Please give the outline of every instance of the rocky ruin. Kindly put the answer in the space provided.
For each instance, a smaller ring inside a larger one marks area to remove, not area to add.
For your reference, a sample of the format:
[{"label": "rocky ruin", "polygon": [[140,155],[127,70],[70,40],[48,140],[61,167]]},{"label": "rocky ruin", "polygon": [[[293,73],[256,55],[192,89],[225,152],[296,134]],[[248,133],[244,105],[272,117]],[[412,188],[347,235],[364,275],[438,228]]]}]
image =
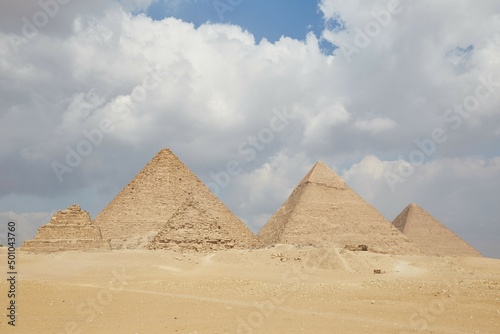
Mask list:
[{"label": "rocky ruin", "polygon": [[65,210],[62,210],[53,215],[49,223],[39,228],[38,232],[33,240],[26,240],[21,248],[26,251],[38,253],[46,253],[62,251],[80,251],[107,250],[111,249],[109,241],[102,238],[100,228],[92,222],[89,213],[81,209],[79,205],[72,205]]}]

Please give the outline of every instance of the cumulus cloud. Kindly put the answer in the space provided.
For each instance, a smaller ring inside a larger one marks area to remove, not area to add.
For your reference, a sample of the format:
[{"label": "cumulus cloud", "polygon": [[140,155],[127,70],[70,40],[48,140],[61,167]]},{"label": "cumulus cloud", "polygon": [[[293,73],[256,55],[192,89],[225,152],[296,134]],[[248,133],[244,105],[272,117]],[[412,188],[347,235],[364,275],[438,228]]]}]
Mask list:
[{"label": "cumulus cloud", "polygon": [[[281,205],[286,199],[295,187],[295,176],[305,175],[312,164],[304,153],[293,156],[289,156],[286,151],[281,151],[280,153],[270,158],[269,161],[248,172],[244,173],[239,177],[234,180],[234,190],[230,202],[231,206],[237,207],[239,212],[245,220],[250,223],[254,231],[258,232],[265,222],[261,217],[272,215],[276,209],[276,204]],[[238,189],[247,189],[247,192],[242,192]]]},{"label": "cumulus cloud", "polygon": [[355,121],[354,126],[360,130],[368,132],[374,135],[378,134],[380,132],[392,129],[397,126],[396,122],[390,119],[378,117],[370,120],[360,119]]},{"label": "cumulus cloud", "polygon": [[[493,185],[498,183],[499,130],[500,46],[497,0],[478,3],[447,0],[432,8],[421,2],[404,2],[389,15],[388,1],[353,1],[323,0],[319,3],[327,27],[320,37],[310,33],[303,41],[285,37],[273,43],[266,40],[256,41],[252,33],[234,25],[207,23],[197,27],[172,17],[157,22],[139,12],[147,8],[151,1],[107,2],[71,2],[59,8],[59,12],[28,38],[23,36],[23,16],[30,20],[40,9],[38,3],[0,4],[0,131],[0,176],[0,206],[6,213],[13,198],[54,199],[84,194],[81,200],[93,216],[125,185],[160,148],[169,147],[206,183],[215,182],[213,176],[234,159],[242,169],[217,195],[255,231],[277,209],[315,161],[322,160],[341,172],[351,186],[377,205],[389,219],[410,202],[419,202],[433,214],[472,239],[478,234],[476,246],[498,218],[498,210],[484,206],[495,196]],[[416,143],[431,139],[437,127],[446,132],[446,140],[436,143],[409,179],[398,183],[394,192],[387,185],[384,172],[397,171],[410,163],[412,152],[422,149]],[[293,114],[282,129],[266,136],[277,111]],[[491,92],[473,109],[470,105],[482,81],[490,82],[480,92]],[[324,54],[320,45],[326,41],[339,47],[330,54]],[[34,211],[28,206],[18,206],[20,214]],[[463,113],[455,105],[468,105],[471,110]],[[33,233],[42,221],[32,220]],[[14,34],[26,38],[13,43]],[[486,227],[477,232],[476,223]],[[477,194],[466,191],[468,184]]]}]

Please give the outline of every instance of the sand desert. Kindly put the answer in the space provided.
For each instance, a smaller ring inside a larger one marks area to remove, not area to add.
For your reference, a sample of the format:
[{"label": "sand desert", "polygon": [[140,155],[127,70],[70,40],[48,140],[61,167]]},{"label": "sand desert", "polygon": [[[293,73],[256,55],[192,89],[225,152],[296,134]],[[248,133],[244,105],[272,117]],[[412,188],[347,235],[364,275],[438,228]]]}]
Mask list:
[{"label": "sand desert", "polygon": [[[181,254],[172,251],[132,250],[93,252],[69,252],[42,254],[19,253],[18,312],[16,327],[8,326],[4,315],[1,324],[1,333],[53,333],[57,334],[96,333],[182,333],[186,334],[267,333],[498,333],[500,328],[500,261],[495,259],[468,257],[399,256],[304,246],[278,245],[267,249],[222,251],[211,254]],[[7,282],[2,281],[0,295],[6,296]],[[373,269],[380,269],[383,274],[374,274]]]}]

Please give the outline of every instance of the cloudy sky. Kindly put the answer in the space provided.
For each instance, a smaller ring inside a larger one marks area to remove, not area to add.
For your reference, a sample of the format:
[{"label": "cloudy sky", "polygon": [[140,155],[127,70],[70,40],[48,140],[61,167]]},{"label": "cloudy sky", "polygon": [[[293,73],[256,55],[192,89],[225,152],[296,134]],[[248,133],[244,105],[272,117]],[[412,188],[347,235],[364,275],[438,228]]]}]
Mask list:
[{"label": "cloudy sky", "polygon": [[[318,159],[323,161],[345,179],[348,185],[381,211],[390,222],[409,202],[416,202],[485,255],[500,258],[500,7],[498,0],[469,1],[465,0],[418,1],[360,0],[355,1],[249,0],[53,0],[0,2],[0,222],[17,221],[19,242],[34,236],[38,227],[48,222],[54,212],[77,202],[94,217],[161,148],[169,147],[256,233]],[[0,242],[5,242],[5,223],[0,224]]]}]

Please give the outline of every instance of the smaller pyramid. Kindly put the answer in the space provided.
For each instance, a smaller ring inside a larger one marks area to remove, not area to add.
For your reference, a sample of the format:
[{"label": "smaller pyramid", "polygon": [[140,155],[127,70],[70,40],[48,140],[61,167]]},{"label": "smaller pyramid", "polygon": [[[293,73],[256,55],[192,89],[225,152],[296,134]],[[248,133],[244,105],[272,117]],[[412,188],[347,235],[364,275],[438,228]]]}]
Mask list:
[{"label": "smaller pyramid", "polygon": [[102,238],[101,232],[98,226],[92,223],[89,213],[81,209],[79,205],[72,205],[65,210],[59,211],[52,217],[49,223],[39,228],[38,232],[34,239],[25,241],[22,247],[23,250],[38,253],[46,253],[62,251],[79,251],[102,250],[111,250],[110,243]]},{"label": "smaller pyramid", "polygon": [[239,219],[235,216],[219,201],[204,200],[195,196],[185,201],[167,222],[160,232],[156,235],[151,243],[148,247],[150,249],[166,249],[176,251],[183,251],[208,252],[229,249],[244,249],[255,248],[259,246],[257,239]]},{"label": "smaller pyramid", "polygon": [[346,185],[343,179],[322,162],[318,161],[300,182],[286,201],[274,214],[257,235],[264,245],[286,244],[322,246],[330,246],[334,245],[340,248],[348,248],[352,246],[364,245],[366,249],[373,252],[397,254],[422,254],[417,246],[393,226],[372,206]]},{"label": "smaller pyramid", "polygon": [[427,255],[434,256],[465,256],[482,257],[480,253],[423,209],[417,205],[412,203],[407,206],[391,223],[402,232]]}]

